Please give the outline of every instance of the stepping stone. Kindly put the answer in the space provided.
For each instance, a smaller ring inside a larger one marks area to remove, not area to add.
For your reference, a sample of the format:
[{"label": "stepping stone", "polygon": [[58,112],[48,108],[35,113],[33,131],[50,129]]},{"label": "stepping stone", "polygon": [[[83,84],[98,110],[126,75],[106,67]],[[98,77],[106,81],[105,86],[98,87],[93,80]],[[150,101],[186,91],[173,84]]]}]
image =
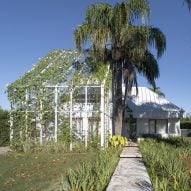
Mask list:
[{"label": "stepping stone", "polygon": [[120,153],[120,158],[142,158],[142,155],[139,150],[139,147],[124,147],[124,148],[121,154]]},{"label": "stepping stone", "polygon": [[128,145],[125,147],[138,147],[138,144],[134,142],[128,142]]}]

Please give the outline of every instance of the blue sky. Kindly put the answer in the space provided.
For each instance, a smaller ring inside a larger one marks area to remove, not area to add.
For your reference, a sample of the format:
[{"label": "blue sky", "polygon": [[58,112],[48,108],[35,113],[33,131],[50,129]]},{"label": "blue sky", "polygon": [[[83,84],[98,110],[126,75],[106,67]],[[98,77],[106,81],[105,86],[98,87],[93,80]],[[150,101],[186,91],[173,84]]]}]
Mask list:
[{"label": "blue sky", "polygon": [[[43,57],[49,52],[53,50],[62,48],[67,49],[75,49],[73,34],[75,28],[83,22],[86,8],[91,4],[97,2],[107,2],[113,4],[116,2],[122,2],[115,0],[105,0],[101,1],[91,0],[8,0],[0,0],[0,80],[0,106],[6,109],[9,109],[9,104],[6,93],[5,95],[6,85],[12,83],[27,71],[32,68],[33,64],[37,63],[39,58]],[[191,39],[191,13],[183,3],[183,0],[157,0],[150,0],[150,3],[152,12],[150,22],[149,24],[160,28],[166,36],[167,42],[167,49],[163,57],[159,60],[160,72],[160,77],[157,81],[157,84],[165,94],[167,99],[187,111],[191,112]],[[140,86],[148,86],[147,81],[140,76],[138,82]]]}]

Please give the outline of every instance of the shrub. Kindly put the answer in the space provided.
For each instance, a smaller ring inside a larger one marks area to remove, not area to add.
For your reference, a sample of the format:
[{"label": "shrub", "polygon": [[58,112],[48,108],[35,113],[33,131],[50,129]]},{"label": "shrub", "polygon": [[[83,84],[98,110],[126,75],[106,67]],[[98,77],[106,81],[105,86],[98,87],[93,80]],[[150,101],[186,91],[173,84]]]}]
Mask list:
[{"label": "shrub", "polygon": [[0,108],[0,146],[4,146],[9,145],[10,136],[9,121],[8,123],[9,119],[9,115],[8,111],[4,110]]},{"label": "shrub", "polygon": [[184,121],[180,123],[180,128],[183,129],[191,129],[191,121]]},{"label": "shrub", "polygon": [[122,147],[128,144],[128,141],[126,137],[120,136],[112,136],[109,141],[109,144],[114,147]]},{"label": "shrub", "polygon": [[65,153],[69,151],[69,147],[68,143],[63,142],[59,141],[58,142],[48,141],[44,141],[42,145],[40,145],[39,141],[25,140],[20,139],[22,138],[15,138],[11,140],[10,145],[12,150],[19,152],[40,153]]},{"label": "shrub", "polygon": [[11,149],[19,152],[23,152],[24,151],[23,147],[23,143],[22,139],[19,138],[15,138],[11,140],[10,145]]}]

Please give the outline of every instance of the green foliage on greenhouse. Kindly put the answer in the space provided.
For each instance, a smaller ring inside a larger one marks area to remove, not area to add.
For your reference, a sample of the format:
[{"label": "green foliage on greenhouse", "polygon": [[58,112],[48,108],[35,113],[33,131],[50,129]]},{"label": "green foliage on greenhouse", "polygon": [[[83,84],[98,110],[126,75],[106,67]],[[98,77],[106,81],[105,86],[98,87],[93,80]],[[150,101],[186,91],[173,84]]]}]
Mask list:
[{"label": "green foliage on greenhouse", "polygon": [[[46,125],[54,121],[55,107],[55,87],[60,85],[67,88],[59,89],[58,96],[58,103],[59,107],[63,106],[63,103],[68,103],[71,89],[73,92],[73,102],[75,102],[77,96],[80,92],[80,86],[93,85],[100,85],[104,83],[105,95],[107,96],[111,86],[112,73],[108,63],[98,62],[95,63],[94,60],[87,56],[80,54],[76,51],[70,50],[64,50],[62,49],[53,51],[41,59],[39,61],[34,67],[17,80],[7,87],[8,98],[11,105],[11,109],[10,113],[13,126],[10,127],[14,130],[14,139],[21,137],[24,142],[27,137],[39,137],[39,130],[36,124],[40,123],[43,127],[44,131],[49,132],[55,131]],[[97,99],[95,94],[95,99]]]}]

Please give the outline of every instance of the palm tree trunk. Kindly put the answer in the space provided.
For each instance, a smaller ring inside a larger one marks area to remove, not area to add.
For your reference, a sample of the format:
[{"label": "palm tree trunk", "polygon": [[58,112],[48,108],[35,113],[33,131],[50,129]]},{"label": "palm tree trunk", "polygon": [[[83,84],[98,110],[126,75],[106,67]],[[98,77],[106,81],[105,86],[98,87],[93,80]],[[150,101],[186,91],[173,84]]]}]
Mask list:
[{"label": "palm tree trunk", "polygon": [[122,114],[123,110],[122,103],[122,62],[118,61],[116,65],[115,82],[116,82],[115,85],[116,83],[115,90],[115,94],[114,107],[115,105],[114,118],[115,122],[114,123],[115,127],[115,131],[114,134],[117,135],[121,135],[122,133],[122,117],[123,119]]}]

